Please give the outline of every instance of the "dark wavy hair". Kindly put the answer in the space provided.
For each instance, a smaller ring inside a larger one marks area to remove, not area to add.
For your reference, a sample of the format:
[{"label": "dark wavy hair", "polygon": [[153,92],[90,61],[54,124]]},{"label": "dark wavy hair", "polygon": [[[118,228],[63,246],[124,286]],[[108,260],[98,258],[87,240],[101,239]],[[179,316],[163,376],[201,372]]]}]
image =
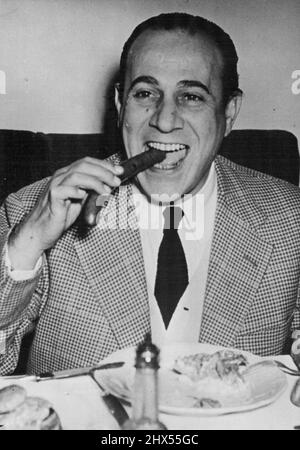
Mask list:
[{"label": "dark wavy hair", "polygon": [[183,13],[165,13],[148,19],[137,26],[132,33],[124,45],[120,60],[119,83],[119,88],[122,98],[124,87],[128,55],[131,48],[136,39],[146,30],[161,31],[171,31],[179,29],[186,32],[192,36],[196,34],[204,34],[214,43],[221,53],[223,61],[222,81],[223,91],[223,101],[225,106],[231,97],[241,92],[239,88],[239,78],[237,70],[238,57],[235,47],[231,38],[224,30],[214,23],[202,17]]}]

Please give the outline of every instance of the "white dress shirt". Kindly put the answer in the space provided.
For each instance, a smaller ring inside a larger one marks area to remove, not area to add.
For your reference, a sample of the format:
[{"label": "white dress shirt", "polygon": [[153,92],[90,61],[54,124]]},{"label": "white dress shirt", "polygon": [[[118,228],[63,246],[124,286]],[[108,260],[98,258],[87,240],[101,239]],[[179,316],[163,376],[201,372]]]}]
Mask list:
[{"label": "white dress shirt", "polygon": [[165,344],[184,342],[198,342],[200,331],[202,312],[208,269],[217,200],[217,180],[214,163],[211,168],[207,179],[201,190],[194,196],[186,196],[174,204],[184,210],[184,216],[179,226],[178,233],[182,243],[186,258],[188,268],[189,284],[177,305],[167,329],[165,327],[154,293],[159,246],[163,237],[163,228],[164,224],[163,213],[165,207],[149,201],[140,193],[136,187],[133,188],[133,196],[141,237],[146,277],[150,310],[152,337],[153,342],[160,347]]},{"label": "white dress shirt", "polygon": [[4,248],[4,259],[7,272],[7,275],[11,277],[16,282],[29,280],[35,277],[40,269],[41,269],[43,260],[43,257],[40,257],[37,262],[35,266],[32,270],[18,270],[14,269],[11,263],[8,252],[8,245],[6,244]]}]

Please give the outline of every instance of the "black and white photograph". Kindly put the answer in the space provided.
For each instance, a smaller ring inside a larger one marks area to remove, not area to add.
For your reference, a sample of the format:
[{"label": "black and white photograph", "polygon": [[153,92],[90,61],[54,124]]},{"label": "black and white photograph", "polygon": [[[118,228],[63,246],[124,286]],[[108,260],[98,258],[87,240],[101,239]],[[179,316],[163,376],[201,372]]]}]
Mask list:
[{"label": "black and white photograph", "polygon": [[201,430],[300,430],[300,154],[300,0],[0,0],[0,430],[97,430],[100,447],[151,445],[201,445]]}]

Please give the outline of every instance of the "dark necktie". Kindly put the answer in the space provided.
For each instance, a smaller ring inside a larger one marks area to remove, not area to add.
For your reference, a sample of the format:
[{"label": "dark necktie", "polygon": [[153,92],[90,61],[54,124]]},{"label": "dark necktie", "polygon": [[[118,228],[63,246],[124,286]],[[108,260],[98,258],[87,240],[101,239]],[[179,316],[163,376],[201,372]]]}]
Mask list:
[{"label": "dark necktie", "polygon": [[156,280],[154,293],[162,315],[166,328],[167,328],[170,320],[176,307],[188,284],[188,273],[186,260],[184,252],[178,232],[178,226],[184,214],[181,208],[172,206],[165,209],[163,214],[165,219],[163,237],[159,250],[158,256]]}]

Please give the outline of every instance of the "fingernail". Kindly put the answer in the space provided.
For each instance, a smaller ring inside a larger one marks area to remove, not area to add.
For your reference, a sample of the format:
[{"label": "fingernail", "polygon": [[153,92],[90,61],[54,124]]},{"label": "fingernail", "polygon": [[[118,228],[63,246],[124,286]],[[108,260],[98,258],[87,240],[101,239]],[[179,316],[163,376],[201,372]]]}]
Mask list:
[{"label": "fingernail", "polygon": [[117,186],[121,184],[121,180],[117,177],[114,177],[113,182],[114,180],[114,182]]},{"label": "fingernail", "polygon": [[104,185],[104,189],[106,193],[107,192],[109,195],[111,193],[111,189],[108,185]]},{"label": "fingernail", "polygon": [[115,166],[114,169],[116,174],[120,174],[119,175],[123,173],[124,170],[122,166]]}]

